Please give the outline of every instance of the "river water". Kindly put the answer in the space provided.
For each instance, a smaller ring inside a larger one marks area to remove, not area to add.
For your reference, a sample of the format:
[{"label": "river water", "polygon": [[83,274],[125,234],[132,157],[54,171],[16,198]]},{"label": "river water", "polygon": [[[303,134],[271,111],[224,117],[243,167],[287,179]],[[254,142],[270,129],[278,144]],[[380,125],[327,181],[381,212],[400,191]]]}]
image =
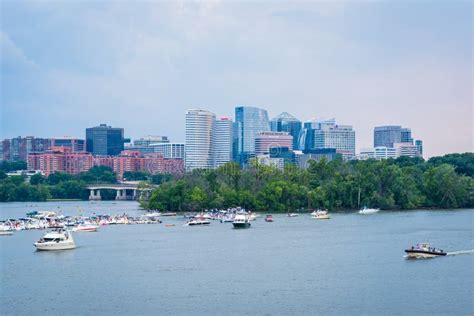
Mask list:
[{"label": "river water", "polygon": [[[116,225],[103,227],[96,233],[75,233],[77,249],[59,252],[36,252],[32,243],[43,235],[44,231],[20,231],[11,236],[0,236],[0,314],[63,314],[108,314],[251,315],[273,315],[330,314],[347,315],[416,314],[473,315],[474,254],[470,253],[422,260],[405,260],[403,250],[414,243],[426,241],[449,252],[474,249],[473,229],[474,210],[383,212],[373,215],[333,214],[329,221],[312,220],[308,214],[292,218],[281,215],[274,215],[275,223],[266,223],[261,216],[248,230],[232,230],[231,225],[214,222],[208,227],[183,227],[184,218],[163,218],[163,225]],[[18,218],[33,210],[57,210],[66,215],[127,213],[137,215],[142,213],[135,202],[105,202],[9,203],[0,204],[0,219]],[[176,224],[166,228],[165,223]]]}]

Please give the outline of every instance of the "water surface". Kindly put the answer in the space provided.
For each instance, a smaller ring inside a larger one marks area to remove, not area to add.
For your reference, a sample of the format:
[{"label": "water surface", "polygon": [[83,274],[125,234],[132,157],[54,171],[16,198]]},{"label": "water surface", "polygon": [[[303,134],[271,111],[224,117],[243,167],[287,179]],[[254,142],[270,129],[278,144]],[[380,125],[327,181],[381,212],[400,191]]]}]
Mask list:
[{"label": "water surface", "polygon": [[[474,249],[473,230],[474,210],[382,212],[374,215],[335,214],[327,221],[312,220],[308,214],[293,218],[274,214],[275,223],[266,223],[261,217],[247,230],[232,230],[231,225],[214,222],[208,227],[183,227],[184,218],[163,218],[163,225],[118,225],[103,227],[96,233],[78,233],[74,235],[78,249],[60,252],[36,252],[32,243],[43,235],[44,231],[22,231],[0,239],[0,313],[5,314],[138,314],[289,315],[310,314],[369,315],[392,314],[472,314],[474,310],[473,299],[473,254],[464,254],[426,260],[405,260],[403,250],[415,242],[427,241],[447,251]],[[135,216],[141,213],[136,202],[81,202],[31,203],[0,203],[0,219],[17,218],[32,210],[60,210],[66,215],[89,214],[119,214],[125,212]],[[173,223],[175,227],[166,227],[165,223]]]}]

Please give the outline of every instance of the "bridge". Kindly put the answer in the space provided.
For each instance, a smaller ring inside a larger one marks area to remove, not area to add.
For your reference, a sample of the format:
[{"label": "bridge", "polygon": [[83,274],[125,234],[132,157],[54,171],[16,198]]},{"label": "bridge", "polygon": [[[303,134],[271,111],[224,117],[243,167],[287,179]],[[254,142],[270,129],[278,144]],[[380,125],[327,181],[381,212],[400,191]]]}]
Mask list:
[{"label": "bridge", "polygon": [[148,195],[156,186],[154,186],[143,188],[139,188],[138,184],[132,183],[127,183],[111,184],[96,184],[88,185],[86,188],[90,191],[89,200],[101,200],[100,190],[116,190],[116,196],[115,200],[135,200],[142,194]]}]

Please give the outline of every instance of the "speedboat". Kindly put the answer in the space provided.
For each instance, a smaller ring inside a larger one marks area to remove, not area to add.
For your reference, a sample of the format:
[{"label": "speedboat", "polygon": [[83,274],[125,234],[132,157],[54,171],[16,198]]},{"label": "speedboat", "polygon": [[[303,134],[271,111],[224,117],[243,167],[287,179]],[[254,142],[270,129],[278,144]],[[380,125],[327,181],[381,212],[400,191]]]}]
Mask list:
[{"label": "speedboat", "polygon": [[245,213],[241,213],[236,215],[233,222],[233,228],[250,228],[251,224],[250,221],[250,217],[249,215]]},{"label": "speedboat", "polygon": [[49,251],[54,250],[61,250],[74,249],[76,246],[72,235],[69,231],[57,230],[59,231],[54,231],[46,233],[40,240],[34,243],[37,250],[45,250]]},{"label": "speedboat", "polygon": [[367,215],[374,214],[380,211],[380,209],[370,208],[365,207],[358,212],[358,213],[363,215]]},{"label": "speedboat", "polygon": [[330,219],[330,216],[327,211],[323,210],[316,210],[318,211],[314,211],[311,213],[311,217],[314,219]]},{"label": "speedboat", "polygon": [[435,248],[431,247],[429,243],[419,243],[417,245],[405,250],[406,253],[408,258],[431,258],[439,256],[446,256],[447,253],[440,249]]},{"label": "speedboat", "polygon": [[288,215],[286,216],[291,217],[296,217],[300,215],[296,213],[288,213]]},{"label": "speedboat", "polygon": [[96,232],[99,227],[100,226],[95,225],[91,223],[82,223],[77,226],[78,227],[73,228],[73,231],[76,232]]},{"label": "speedboat", "polygon": [[273,218],[272,215],[266,215],[265,220],[265,222],[273,222]]}]

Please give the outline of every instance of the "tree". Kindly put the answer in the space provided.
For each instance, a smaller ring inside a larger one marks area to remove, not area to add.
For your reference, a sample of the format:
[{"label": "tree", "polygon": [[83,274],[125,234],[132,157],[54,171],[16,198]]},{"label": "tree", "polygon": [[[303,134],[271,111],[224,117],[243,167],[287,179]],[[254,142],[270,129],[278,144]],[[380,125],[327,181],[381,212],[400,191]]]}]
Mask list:
[{"label": "tree", "polygon": [[429,206],[448,208],[467,206],[469,202],[469,191],[471,188],[471,184],[472,180],[467,177],[458,175],[453,166],[447,164],[443,164],[436,167],[432,167],[427,170],[424,175],[423,178],[425,189],[425,193],[428,199]]},{"label": "tree", "polygon": [[32,176],[31,176],[30,180],[30,184],[32,185],[36,185],[44,183],[45,179],[45,178],[42,174],[38,173],[37,173]]}]

